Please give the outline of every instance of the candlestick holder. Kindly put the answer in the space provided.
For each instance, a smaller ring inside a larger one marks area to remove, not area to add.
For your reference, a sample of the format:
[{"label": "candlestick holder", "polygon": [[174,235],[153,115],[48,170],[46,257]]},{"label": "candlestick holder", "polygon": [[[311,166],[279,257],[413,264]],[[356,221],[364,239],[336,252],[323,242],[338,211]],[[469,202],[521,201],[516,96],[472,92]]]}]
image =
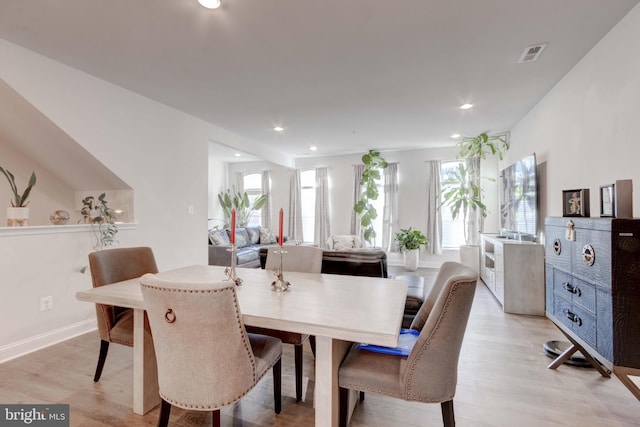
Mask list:
[{"label": "candlestick holder", "polygon": [[280,267],[275,269],[274,270],[274,275],[276,276],[276,280],[271,283],[271,287],[273,291],[278,292],[284,292],[288,290],[291,285],[291,283],[285,280],[283,276],[283,263],[282,261],[284,253],[287,253],[281,246],[280,249],[273,252],[280,254]]},{"label": "candlestick holder", "polygon": [[232,244],[230,249],[226,249],[231,252],[231,259],[230,266],[225,268],[224,273],[226,277],[225,280],[229,280],[235,283],[236,287],[242,285],[243,280],[237,276],[236,269],[236,256],[235,254],[237,250],[235,244]]}]

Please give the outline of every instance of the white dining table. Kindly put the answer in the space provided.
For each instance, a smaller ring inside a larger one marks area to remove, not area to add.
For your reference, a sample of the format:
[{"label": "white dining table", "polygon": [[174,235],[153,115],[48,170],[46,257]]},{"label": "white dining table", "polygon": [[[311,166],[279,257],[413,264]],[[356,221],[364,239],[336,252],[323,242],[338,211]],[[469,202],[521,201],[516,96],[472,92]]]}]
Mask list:
[{"label": "white dining table", "polygon": [[[353,341],[392,347],[396,347],[404,309],[407,287],[406,281],[358,276],[285,272],[283,277],[292,284],[287,292],[276,292],[270,289],[275,274],[267,270],[238,268],[237,273],[244,283],[236,288],[244,323],[248,325],[312,335],[316,336],[315,399],[315,426],[338,426],[338,368]],[[157,369],[152,337],[144,331],[145,306],[138,278],[77,292],[76,298],[82,301],[127,307],[134,309],[133,411],[138,414],[145,414],[160,402],[157,380]],[[195,282],[199,283],[220,282],[225,279],[225,267],[217,266],[195,265],[159,273],[158,278],[186,283]]]}]

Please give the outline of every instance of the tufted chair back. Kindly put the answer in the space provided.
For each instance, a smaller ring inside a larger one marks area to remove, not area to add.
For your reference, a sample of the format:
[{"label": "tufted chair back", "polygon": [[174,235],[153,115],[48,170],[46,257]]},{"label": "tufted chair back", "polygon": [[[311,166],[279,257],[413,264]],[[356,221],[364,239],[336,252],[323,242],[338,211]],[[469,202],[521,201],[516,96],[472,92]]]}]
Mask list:
[{"label": "tufted chair back", "polygon": [[257,382],[256,363],[240,313],[235,287],[231,282],[211,283],[173,283],[160,280],[155,275],[146,275],[141,278],[142,292],[152,332],[157,359],[159,391],[162,399],[176,406],[187,409],[213,410],[233,403],[250,391]]},{"label": "tufted chair back", "polygon": [[340,399],[340,425],[346,427],[349,389],[380,393],[410,401],[441,403],[443,422],[446,427],[455,425],[453,406],[453,399],[456,391],[458,359],[475,292],[477,273],[472,269],[456,262],[445,262],[442,266],[429,296],[420,309],[412,326],[421,332],[407,358],[363,350],[355,346],[351,350],[342,363],[339,373]]},{"label": "tufted chair back", "polygon": [[[476,288],[477,272],[459,263],[444,263],[442,269],[440,289],[423,325],[419,336],[409,356],[401,374],[406,392],[406,400],[423,401],[444,401],[453,399],[456,388],[458,359]],[[418,314],[422,318],[421,312],[430,309],[423,305]]]},{"label": "tufted chair back", "polygon": [[[317,247],[300,245],[283,245],[282,249],[287,252],[282,256],[282,266],[284,271],[297,272],[320,273],[322,268],[323,249]],[[273,270],[280,267],[281,258],[279,253],[280,247],[269,247],[265,267],[266,270]]]}]

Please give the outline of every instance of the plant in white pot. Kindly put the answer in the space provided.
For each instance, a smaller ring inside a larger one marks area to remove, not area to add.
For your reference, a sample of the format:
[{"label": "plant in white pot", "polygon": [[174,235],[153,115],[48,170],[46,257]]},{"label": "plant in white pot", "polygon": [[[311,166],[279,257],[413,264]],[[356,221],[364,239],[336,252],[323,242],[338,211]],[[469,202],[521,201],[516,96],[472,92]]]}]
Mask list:
[{"label": "plant in white pot", "polygon": [[27,186],[22,194],[18,191],[15,181],[15,177],[11,172],[4,168],[0,167],[0,170],[5,176],[9,182],[13,196],[11,203],[12,206],[7,208],[7,226],[27,226],[29,217],[28,198],[32,189],[36,183],[36,177],[33,171],[27,185]]},{"label": "plant in white pot", "polygon": [[395,243],[399,250],[403,253],[405,270],[416,271],[418,267],[419,259],[419,251],[421,246],[427,246],[428,242],[424,234],[419,230],[413,229],[410,227],[407,229],[402,229],[395,234]]}]

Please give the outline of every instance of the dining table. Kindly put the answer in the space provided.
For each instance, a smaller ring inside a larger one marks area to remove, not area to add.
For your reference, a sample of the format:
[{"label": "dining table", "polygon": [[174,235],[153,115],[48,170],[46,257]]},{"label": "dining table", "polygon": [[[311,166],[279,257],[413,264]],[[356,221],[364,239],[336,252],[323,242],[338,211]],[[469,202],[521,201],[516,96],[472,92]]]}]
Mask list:
[{"label": "dining table", "polygon": [[[339,405],[338,369],[352,343],[364,343],[390,347],[397,345],[403,314],[407,289],[406,281],[392,279],[360,276],[313,273],[283,272],[284,279],[290,283],[288,290],[279,292],[272,290],[271,284],[275,279],[274,272],[262,269],[237,268],[236,273],[243,283],[235,286],[244,324],[254,326],[312,335],[316,337],[314,406],[316,426],[337,426]],[[134,312],[133,379],[133,412],[144,415],[160,403],[157,378],[157,368],[152,336],[145,327],[145,304],[142,296],[139,277],[77,292],[76,298],[81,301],[132,308]],[[217,283],[226,280],[225,266],[192,265],[158,273],[158,278],[181,283],[186,287],[191,283]]]}]

